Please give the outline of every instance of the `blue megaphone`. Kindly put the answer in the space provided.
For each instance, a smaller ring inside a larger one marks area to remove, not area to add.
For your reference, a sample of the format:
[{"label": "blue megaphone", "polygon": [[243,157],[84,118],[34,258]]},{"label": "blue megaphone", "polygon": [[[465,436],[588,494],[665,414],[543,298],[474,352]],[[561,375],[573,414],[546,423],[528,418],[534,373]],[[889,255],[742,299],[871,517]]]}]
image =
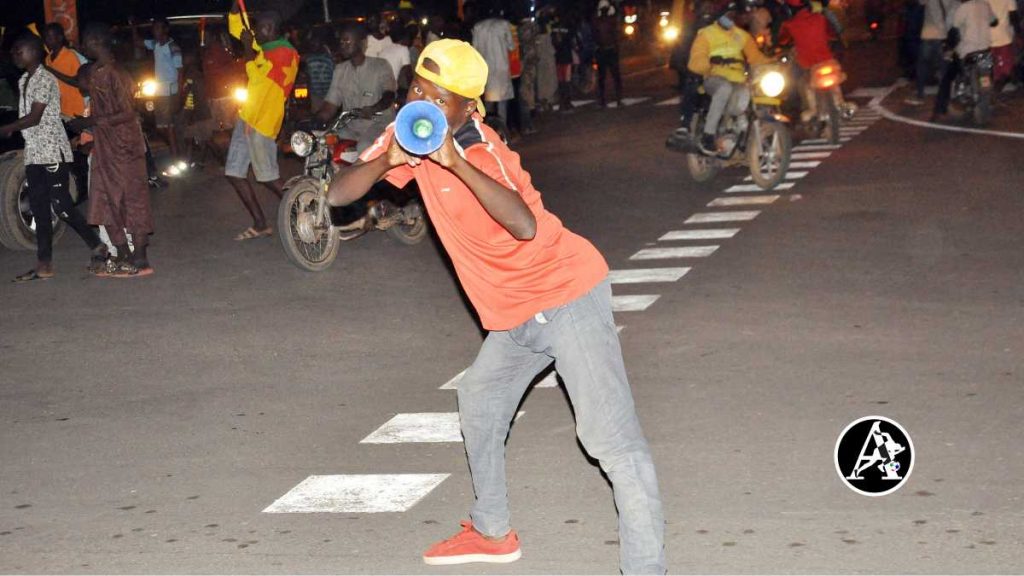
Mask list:
[{"label": "blue megaphone", "polygon": [[395,136],[400,146],[406,151],[414,155],[421,156],[429,155],[441,147],[448,127],[446,118],[442,110],[433,103],[423,100],[418,100],[406,104],[398,111],[395,121]]}]

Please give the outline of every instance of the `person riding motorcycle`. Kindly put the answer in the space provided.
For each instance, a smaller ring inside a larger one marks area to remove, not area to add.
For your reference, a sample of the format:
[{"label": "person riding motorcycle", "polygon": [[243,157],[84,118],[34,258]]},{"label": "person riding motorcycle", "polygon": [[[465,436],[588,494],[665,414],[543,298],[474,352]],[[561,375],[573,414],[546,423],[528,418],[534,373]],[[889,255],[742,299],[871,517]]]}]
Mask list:
[{"label": "person riding motorcycle", "polygon": [[703,77],[704,88],[711,99],[699,145],[704,152],[715,155],[719,150],[716,137],[720,120],[726,112],[732,117],[741,115],[749,105],[751,94],[746,82],[745,62],[752,65],[764,64],[773,61],[760,51],[752,36],[735,24],[736,6],[731,2],[715,22],[699,30],[691,50],[688,66],[690,71]]},{"label": "person riding motorcycle", "polygon": [[[817,116],[817,104],[813,87],[810,82],[810,74],[813,67],[836,59],[830,48],[830,43],[835,37],[833,28],[826,17],[821,12],[815,12],[808,0],[786,0],[787,5],[793,10],[793,16],[782,25],[779,36],[779,47],[794,47],[796,63],[799,69],[797,80],[804,106],[801,118],[803,122],[808,122]],[[845,110],[847,106],[839,89],[837,106]]]}]

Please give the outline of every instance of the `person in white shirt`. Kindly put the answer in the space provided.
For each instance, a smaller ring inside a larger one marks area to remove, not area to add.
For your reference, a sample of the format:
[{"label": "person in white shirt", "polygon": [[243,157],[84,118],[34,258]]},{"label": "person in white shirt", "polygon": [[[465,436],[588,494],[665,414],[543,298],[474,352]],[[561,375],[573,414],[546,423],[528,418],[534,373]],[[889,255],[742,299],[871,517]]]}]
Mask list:
[{"label": "person in white shirt", "polygon": [[944,76],[944,69],[942,57],[942,44],[947,38],[949,22],[957,7],[957,0],[918,0],[924,7],[924,18],[920,36],[921,40],[919,50],[915,75],[916,91],[915,95],[906,99],[905,103],[918,106],[924,103],[925,87],[937,68],[940,77]]},{"label": "person in white shirt", "polygon": [[956,10],[950,19],[951,39],[950,43],[955,43],[955,56],[947,67],[941,81],[932,116],[933,121],[939,119],[947,113],[952,85],[960,70],[962,60],[970,54],[981,51],[988,51],[991,47],[991,30],[998,22],[987,0],[965,0]]},{"label": "person in white shirt", "polygon": [[488,74],[483,99],[488,113],[495,113],[503,122],[507,122],[507,113],[508,101],[514,97],[514,93],[510,70],[509,54],[515,47],[509,22],[503,18],[497,17],[491,9],[486,18],[477,23],[472,30],[472,45],[483,57],[488,67]]},{"label": "person in white shirt", "polygon": [[1016,58],[1014,41],[1015,37],[1015,30],[1020,24],[1016,0],[987,0],[995,16],[999,21],[997,25],[991,29],[991,37],[992,51],[994,63],[993,76],[994,83],[997,93],[1001,91],[1011,76]]}]

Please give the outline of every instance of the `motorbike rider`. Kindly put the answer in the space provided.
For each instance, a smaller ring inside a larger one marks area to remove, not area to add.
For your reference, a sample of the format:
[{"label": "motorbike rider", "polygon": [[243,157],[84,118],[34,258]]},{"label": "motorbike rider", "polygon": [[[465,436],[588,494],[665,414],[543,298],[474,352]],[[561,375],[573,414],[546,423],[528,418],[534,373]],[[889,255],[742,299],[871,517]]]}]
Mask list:
[{"label": "motorbike rider", "polygon": [[748,107],[751,95],[746,83],[745,63],[752,65],[764,64],[773,61],[760,51],[753,37],[735,23],[737,8],[735,3],[730,2],[714,23],[699,30],[692,46],[688,67],[690,71],[703,77],[704,88],[711,99],[699,145],[705,153],[715,154],[719,150],[716,137],[719,123],[724,113],[734,116],[740,115]]},{"label": "motorbike rider", "polygon": [[[801,115],[802,122],[810,122],[817,114],[817,105],[813,87],[810,81],[811,70],[816,66],[836,59],[830,48],[830,41],[834,38],[833,29],[827,19],[822,13],[814,11],[809,0],[786,0],[787,4],[793,11],[793,17],[782,24],[779,36],[779,46],[793,46],[795,53],[795,59],[799,69],[797,81],[804,104],[804,109]],[[840,90],[838,106],[845,109],[846,105],[842,100]]]},{"label": "motorbike rider", "polygon": [[952,85],[961,70],[961,62],[966,56],[975,52],[991,50],[991,29],[999,24],[987,0],[965,0],[955,11],[950,21],[951,27],[946,48],[954,52],[947,57],[950,61],[946,67],[941,80],[932,115],[932,121],[938,120],[947,114]]},{"label": "motorbike rider", "polygon": [[340,56],[344,61],[335,67],[330,88],[317,115],[319,121],[328,122],[334,118],[340,110],[358,112],[359,117],[351,121],[341,133],[341,137],[357,141],[357,151],[361,152],[372,144],[394,118],[393,106],[397,88],[396,78],[388,61],[381,58],[366,56],[367,29],[351,22],[342,29],[339,42]]}]

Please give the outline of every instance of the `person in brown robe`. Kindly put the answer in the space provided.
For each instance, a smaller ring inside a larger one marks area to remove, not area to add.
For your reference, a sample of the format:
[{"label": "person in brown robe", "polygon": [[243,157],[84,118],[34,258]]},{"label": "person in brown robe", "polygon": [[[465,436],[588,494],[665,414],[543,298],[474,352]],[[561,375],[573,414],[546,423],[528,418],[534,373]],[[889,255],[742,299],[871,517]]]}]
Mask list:
[{"label": "person in brown robe", "polygon": [[[118,252],[118,258],[112,261],[105,274],[120,277],[144,276],[154,272],[147,258],[148,238],[154,229],[149,196],[145,158],[145,145],[140,123],[133,105],[133,82],[130,76],[116,61],[111,50],[111,28],[101,24],[93,24],[84,31],[82,44],[86,54],[98,62],[91,74],[90,90],[91,112],[89,117],[76,119],[77,128],[91,127],[94,139],[90,189],[89,224],[104,226]],[[134,250],[129,250],[126,232],[132,236]]]}]

